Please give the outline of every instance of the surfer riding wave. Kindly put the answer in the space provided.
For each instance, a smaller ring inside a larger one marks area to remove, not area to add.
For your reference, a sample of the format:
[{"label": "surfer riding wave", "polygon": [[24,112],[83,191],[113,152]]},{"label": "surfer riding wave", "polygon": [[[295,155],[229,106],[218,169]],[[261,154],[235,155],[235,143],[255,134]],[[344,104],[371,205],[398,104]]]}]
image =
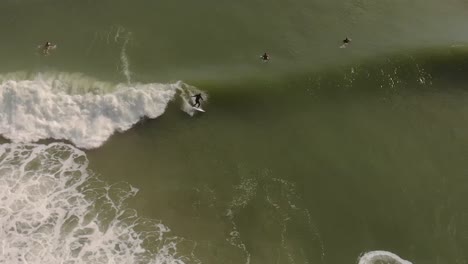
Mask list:
[{"label": "surfer riding wave", "polygon": [[201,94],[199,94],[201,93],[197,94],[193,96],[190,96],[194,98],[195,98],[195,102],[193,103],[192,104],[193,107],[197,107],[197,108],[201,106],[201,104],[200,100],[204,101],[203,100],[203,98]]}]

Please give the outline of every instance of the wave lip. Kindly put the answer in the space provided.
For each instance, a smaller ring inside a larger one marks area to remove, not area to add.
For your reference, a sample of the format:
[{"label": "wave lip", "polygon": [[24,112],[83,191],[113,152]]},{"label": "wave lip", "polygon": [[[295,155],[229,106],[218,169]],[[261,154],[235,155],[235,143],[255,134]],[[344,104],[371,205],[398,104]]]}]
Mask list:
[{"label": "wave lip", "polygon": [[[53,75],[40,74],[28,79],[4,78],[0,77],[0,134],[16,143],[27,143],[50,138],[69,141],[81,148],[96,148],[100,146],[116,131],[126,131],[144,117],[155,118],[163,114],[168,104],[184,84],[180,82],[169,84],[150,83],[146,84],[121,84],[113,85],[103,82],[97,82],[93,79],[83,76],[77,79],[75,74],[67,74]],[[86,86],[92,83],[100,93],[69,93],[81,85]],[[111,87],[112,92],[105,92]]]},{"label": "wave lip", "polygon": [[397,264],[412,264],[412,263],[399,257],[399,256],[393,253],[387,251],[377,250],[378,251],[373,251],[367,252],[360,256],[358,264],[376,264],[380,263]]}]

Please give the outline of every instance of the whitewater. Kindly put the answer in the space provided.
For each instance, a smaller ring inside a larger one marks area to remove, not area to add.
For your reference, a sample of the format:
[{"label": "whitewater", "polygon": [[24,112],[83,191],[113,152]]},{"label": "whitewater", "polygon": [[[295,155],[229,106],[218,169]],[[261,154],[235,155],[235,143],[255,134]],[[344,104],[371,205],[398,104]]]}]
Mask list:
[{"label": "whitewater", "polygon": [[[190,260],[190,256],[184,257],[178,254],[177,245],[184,239],[168,236],[169,229],[158,220],[140,218],[137,212],[126,206],[126,200],[133,197],[139,190],[125,183],[110,185],[93,176],[87,168],[88,161],[84,152],[70,145],[62,143],[53,143],[48,145],[26,144],[4,144],[0,146],[0,231],[0,263],[48,263],[52,264],[107,263],[157,263],[180,264]],[[148,229],[144,233],[141,228]],[[149,248],[144,245],[154,245]]]},{"label": "whitewater", "polygon": [[68,140],[78,147],[88,149],[100,147],[115,131],[122,132],[129,129],[143,118],[156,118],[163,114],[169,102],[173,100],[178,92],[182,98],[182,110],[193,116],[193,110],[189,107],[189,98],[197,89],[179,81],[171,84],[150,83],[146,84],[136,83],[122,83],[114,84],[94,79],[81,74],[59,73],[40,73],[29,76],[23,73],[0,76],[0,135],[16,143],[27,143],[45,139]]}]

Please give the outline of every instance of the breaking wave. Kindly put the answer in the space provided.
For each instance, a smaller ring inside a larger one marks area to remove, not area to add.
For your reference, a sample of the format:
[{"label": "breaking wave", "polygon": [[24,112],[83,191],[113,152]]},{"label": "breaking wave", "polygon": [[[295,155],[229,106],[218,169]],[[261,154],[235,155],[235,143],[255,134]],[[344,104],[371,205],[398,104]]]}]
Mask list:
[{"label": "breaking wave", "polygon": [[173,99],[179,91],[184,100],[183,110],[192,116],[193,112],[187,105],[187,99],[195,88],[180,82],[169,84],[152,83],[144,84],[115,84],[104,82],[79,74],[37,74],[33,76],[18,73],[0,76],[0,134],[16,143],[27,143],[50,138],[69,141],[81,148],[96,148],[100,146],[116,131],[122,132],[130,128],[144,117],[156,118],[164,113],[169,102]]}]

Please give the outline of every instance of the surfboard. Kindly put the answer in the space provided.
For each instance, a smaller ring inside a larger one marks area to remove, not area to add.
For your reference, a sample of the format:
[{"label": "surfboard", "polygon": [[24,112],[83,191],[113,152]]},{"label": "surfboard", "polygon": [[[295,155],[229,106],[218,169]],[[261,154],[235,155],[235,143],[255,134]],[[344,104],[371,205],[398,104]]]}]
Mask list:
[{"label": "surfboard", "polygon": [[[57,45],[52,45],[48,48],[51,50],[58,48],[57,47]],[[40,45],[36,47],[39,49],[44,49],[44,45]]]},{"label": "surfboard", "polygon": [[197,107],[194,107],[192,108],[200,112],[204,112],[206,111],[201,108]]},{"label": "surfboard", "polygon": [[270,57],[269,57],[266,59],[263,58],[263,56],[258,57],[263,61],[261,62],[268,62],[270,59]]}]

